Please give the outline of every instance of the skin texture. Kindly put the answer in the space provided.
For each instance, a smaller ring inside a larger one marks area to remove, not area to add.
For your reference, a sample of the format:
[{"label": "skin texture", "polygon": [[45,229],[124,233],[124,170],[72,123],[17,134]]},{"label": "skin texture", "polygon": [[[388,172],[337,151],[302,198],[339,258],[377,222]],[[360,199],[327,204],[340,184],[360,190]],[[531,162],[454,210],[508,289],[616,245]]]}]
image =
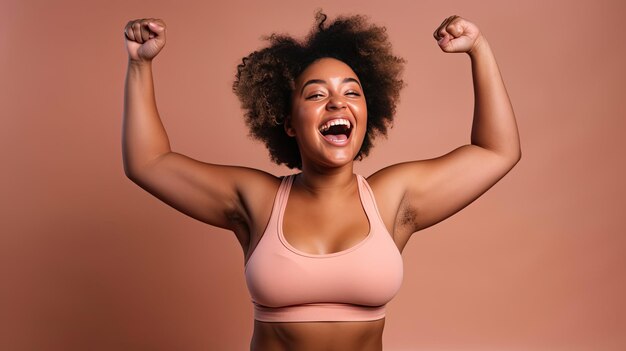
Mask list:
[{"label": "skin texture", "polygon": [[[441,49],[447,53],[467,53],[471,61],[475,96],[471,144],[462,146],[441,157],[392,165],[371,175],[367,180],[373,190],[382,219],[398,248],[401,252],[412,234],[452,215],[476,199],[498,181],[519,161],[521,154],[515,117],[492,51],[487,41],[474,24],[457,15],[444,20],[433,34]],[[248,168],[217,165],[198,161],[172,151],[155,105],[151,61],[165,45],[166,23],[157,19],[140,19],[129,22],[124,30],[129,59],[126,81],[123,129],[123,156],[126,175],[134,182],[174,208],[205,223],[233,231],[242,246],[246,262],[259,241],[270,218],[273,200],[281,179],[262,171]],[[364,138],[367,118],[366,100],[355,73],[345,63],[326,57],[314,62],[297,78],[292,97],[292,113],[285,124],[285,133],[296,139],[303,159],[302,173],[296,177],[285,211],[283,227],[286,238],[293,247],[305,252],[323,254],[340,251],[354,246],[367,235],[369,224],[360,204],[352,163]],[[256,321],[250,350],[356,350],[381,351],[384,319],[376,321],[364,322],[267,323]],[[318,130],[322,123],[336,117],[347,118],[354,127],[345,145],[337,145],[327,141]],[[335,215],[341,209],[341,218]]]}]

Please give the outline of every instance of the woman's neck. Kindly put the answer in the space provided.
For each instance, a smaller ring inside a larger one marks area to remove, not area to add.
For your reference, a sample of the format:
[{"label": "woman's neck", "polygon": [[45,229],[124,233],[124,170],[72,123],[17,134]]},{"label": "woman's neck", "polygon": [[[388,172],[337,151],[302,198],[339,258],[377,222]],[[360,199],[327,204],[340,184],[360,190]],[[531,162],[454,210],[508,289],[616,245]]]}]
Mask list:
[{"label": "woman's neck", "polygon": [[353,171],[353,161],[341,167],[330,168],[307,167],[303,164],[302,173],[296,178],[296,182],[305,190],[313,195],[319,195],[333,193],[342,192],[354,185],[355,178]]}]

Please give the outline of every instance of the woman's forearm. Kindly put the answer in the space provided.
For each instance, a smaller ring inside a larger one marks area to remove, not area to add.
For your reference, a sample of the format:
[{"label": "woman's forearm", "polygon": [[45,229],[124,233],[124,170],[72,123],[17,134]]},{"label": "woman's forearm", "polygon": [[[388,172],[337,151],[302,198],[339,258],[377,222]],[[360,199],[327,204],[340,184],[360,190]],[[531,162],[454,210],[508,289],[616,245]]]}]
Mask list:
[{"label": "woman's forearm", "polygon": [[509,159],[514,163],[518,161],[521,156],[520,144],[517,126],[513,109],[493,53],[486,39],[482,35],[473,50],[469,52],[471,60],[475,100],[474,113],[471,137],[472,144],[489,150]]},{"label": "woman's forearm", "polygon": [[122,141],[122,146],[124,169],[127,176],[131,177],[139,172],[153,160],[166,153],[171,151],[167,134],[160,119],[156,106],[152,73],[151,61],[141,63],[129,62],[127,72],[125,84]]}]

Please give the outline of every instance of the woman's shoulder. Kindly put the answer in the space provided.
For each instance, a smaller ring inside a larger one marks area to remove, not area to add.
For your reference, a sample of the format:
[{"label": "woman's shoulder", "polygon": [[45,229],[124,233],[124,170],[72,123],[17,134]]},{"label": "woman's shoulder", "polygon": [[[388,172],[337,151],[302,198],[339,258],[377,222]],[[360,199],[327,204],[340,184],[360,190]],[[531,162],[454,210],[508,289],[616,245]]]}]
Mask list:
[{"label": "woman's shoulder", "polygon": [[384,168],[377,171],[366,178],[367,181],[374,194],[381,215],[387,224],[395,223],[399,212],[403,211],[403,204],[406,203],[407,188],[412,184],[421,182],[425,173],[428,173],[430,166],[426,160],[395,164]]},{"label": "woman's shoulder", "polygon": [[262,194],[266,192],[275,192],[278,188],[283,178],[282,176],[277,176],[265,171],[257,169],[244,167],[236,167],[236,172],[232,173],[237,175],[239,190],[245,193],[257,194]]}]

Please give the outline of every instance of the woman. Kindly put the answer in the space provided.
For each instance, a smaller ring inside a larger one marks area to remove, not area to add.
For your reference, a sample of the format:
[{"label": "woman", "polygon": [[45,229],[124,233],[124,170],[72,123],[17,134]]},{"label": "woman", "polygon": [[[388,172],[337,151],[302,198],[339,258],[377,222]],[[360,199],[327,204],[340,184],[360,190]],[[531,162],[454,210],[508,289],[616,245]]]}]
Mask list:
[{"label": "woman", "polygon": [[490,46],[474,24],[458,16],[448,17],[433,34],[443,52],[466,52],[471,60],[476,103],[470,143],[440,157],[388,166],[365,179],[353,173],[353,161],[367,155],[376,134],[385,134],[394,114],[402,82],[399,77],[403,60],[393,55],[384,28],[369,24],[363,16],[341,17],[326,26],[326,15],[318,14],[317,25],[303,42],[284,36],[270,36],[268,47],[243,59],[233,89],[242,102],[251,134],[266,143],[273,161],[302,171],[289,177],[277,177],[259,170],[203,163],[172,151],[154,101],[151,62],[165,44],[165,22],[154,18],[130,21],[124,30],[129,57],[126,84],[123,135],[124,169],[132,181],[178,210],[208,224],[234,231],[244,251],[247,284],[253,299],[255,319],[251,350],[344,350],[381,351],[385,304],[395,295],[402,281],[401,253],[412,234],[445,219],[469,204],[502,178],[521,159],[519,140],[514,114]]}]

